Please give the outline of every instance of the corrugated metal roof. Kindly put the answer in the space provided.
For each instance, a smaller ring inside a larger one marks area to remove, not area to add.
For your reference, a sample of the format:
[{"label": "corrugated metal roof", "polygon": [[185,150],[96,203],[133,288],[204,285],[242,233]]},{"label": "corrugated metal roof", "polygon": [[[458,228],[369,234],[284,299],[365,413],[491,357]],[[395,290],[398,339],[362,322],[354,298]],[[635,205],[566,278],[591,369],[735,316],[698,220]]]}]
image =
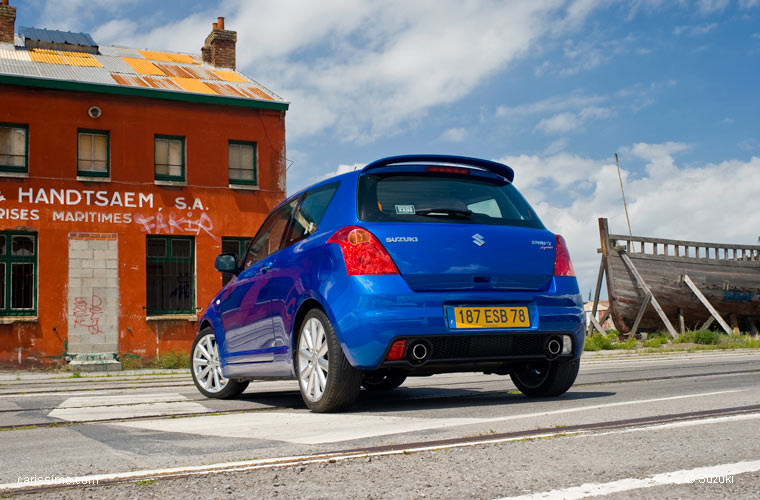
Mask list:
[{"label": "corrugated metal roof", "polygon": [[106,70],[112,73],[131,73],[135,70],[123,61],[121,57],[114,56],[98,55],[94,55],[95,58],[102,66]]},{"label": "corrugated metal roof", "polygon": [[152,63],[144,59],[133,58],[123,57],[123,61],[133,68],[133,72],[143,75],[156,75],[167,76],[161,70]]},{"label": "corrugated metal roof", "polygon": [[88,33],[77,33],[65,31],[51,30],[28,27],[18,27],[18,33],[22,35],[27,39],[35,40],[54,43],[62,43],[95,47],[99,46]]},{"label": "corrugated metal roof", "polygon": [[[34,48],[29,50],[23,46],[23,37],[15,37],[22,42],[16,45],[4,44],[0,47],[0,75],[31,77],[42,79],[161,90],[185,94],[202,94],[246,100],[269,101],[286,104],[283,99],[254,81],[234,70],[217,68],[202,62],[197,55],[143,50],[114,46],[99,47],[98,54]],[[84,40],[62,36],[54,41],[60,42],[64,39],[69,43],[80,42]],[[68,34],[70,32],[54,32],[50,30],[37,30],[43,32]]]},{"label": "corrugated metal roof", "polygon": [[0,59],[11,59],[23,61],[32,61],[28,51],[19,51],[12,47],[8,49],[0,49]]},{"label": "corrugated metal roof", "polygon": [[99,49],[100,55],[108,56],[123,57],[131,57],[138,58],[142,57],[139,53],[137,49],[118,46],[100,46]]},{"label": "corrugated metal roof", "polygon": [[29,61],[27,61],[16,59],[7,59],[0,57],[0,74],[7,74],[24,76],[39,77],[43,76],[40,71],[40,69],[43,65]]}]

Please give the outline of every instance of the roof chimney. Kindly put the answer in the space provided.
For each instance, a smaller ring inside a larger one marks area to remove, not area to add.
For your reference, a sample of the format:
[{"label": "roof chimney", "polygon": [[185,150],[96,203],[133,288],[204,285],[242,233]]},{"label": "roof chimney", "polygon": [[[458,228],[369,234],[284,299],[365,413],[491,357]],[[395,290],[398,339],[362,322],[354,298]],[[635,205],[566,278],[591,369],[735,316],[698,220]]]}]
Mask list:
[{"label": "roof chimney", "polygon": [[16,11],[16,7],[10,6],[8,0],[2,0],[0,7],[0,43],[6,43],[13,44],[14,42]]},{"label": "roof chimney", "polygon": [[217,67],[236,69],[236,48],[237,32],[225,30],[223,17],[219,17],[217,22],[212,24],[212,31],[207,37],[204,45],[201,50],[203,61]]}]

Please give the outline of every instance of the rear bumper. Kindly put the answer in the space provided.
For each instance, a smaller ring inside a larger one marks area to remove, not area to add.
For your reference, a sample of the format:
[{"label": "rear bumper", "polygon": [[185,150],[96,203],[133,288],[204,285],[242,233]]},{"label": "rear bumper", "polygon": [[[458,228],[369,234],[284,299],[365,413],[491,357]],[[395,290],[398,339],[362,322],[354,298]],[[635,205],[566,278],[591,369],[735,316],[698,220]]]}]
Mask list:
[{"label": "rear bumper", "polygon": [[[345,287],[335,287],[326,295],[327,313],[334,325],[345,354],[354,367],[364,370],[392,367],[421,371],[422,364],[414,363],[407,357],[400,361],[385,361],[390,346],[396,339],[423,340],[430,346],[430,357],[423,363],[431,373],[458,367],[468,372],[464,365],[493,366],[508,362],[535,359],[546,359],[545,348],[548,338],[567,335],[572,339],[572,353],[561,356],[567,359],[580,358],[585,338],[585,320],[575,278],[555,277],[549,289],[543,292],[412,292],[399,275],[348,277]],[[527,328],[497,329],[453,329],[446,318],[446,307],[453,305],[495,305],[524,306],[528,308],[531,326]]]}]

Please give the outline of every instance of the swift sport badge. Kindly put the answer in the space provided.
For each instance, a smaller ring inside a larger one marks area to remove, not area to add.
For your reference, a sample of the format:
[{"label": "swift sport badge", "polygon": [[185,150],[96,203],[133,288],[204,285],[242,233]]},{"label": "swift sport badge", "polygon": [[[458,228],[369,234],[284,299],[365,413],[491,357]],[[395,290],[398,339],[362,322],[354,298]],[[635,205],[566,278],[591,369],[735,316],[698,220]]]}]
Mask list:
[{"label": "swift sport badge", "polygon": [[472,236],[473,241],[476,245],[481,246],[485,244],[485,240],[480,234],[476,233],[476,234]]}]

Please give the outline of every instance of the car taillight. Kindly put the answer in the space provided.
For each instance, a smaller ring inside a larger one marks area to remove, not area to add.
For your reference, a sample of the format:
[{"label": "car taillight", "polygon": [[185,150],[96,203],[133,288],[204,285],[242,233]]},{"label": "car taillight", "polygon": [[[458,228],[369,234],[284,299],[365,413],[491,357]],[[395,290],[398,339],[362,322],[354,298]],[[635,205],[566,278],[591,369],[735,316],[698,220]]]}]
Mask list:
[{"label": "car taillight", "polygon": [[399,274],[397,267],[386,250],[375,236],[365,229],[357,226],[348,226],[339,230],[329,238],[328,243],[335,243],[339,245],[342,251],[348,276],[363,275],[374,275]]},{"label": "car taillight", "polygon": [[406,340],[396,340],[392,345],[388,353],[386,360],[391,361],[403,359],[406,346]]},{"label": "car taillight", "polygon": [[560,235],[556,235],[556,251],[554,272],[554,276],[564,276],[575,277],[575,272],[570,257],[564,238]]}]

